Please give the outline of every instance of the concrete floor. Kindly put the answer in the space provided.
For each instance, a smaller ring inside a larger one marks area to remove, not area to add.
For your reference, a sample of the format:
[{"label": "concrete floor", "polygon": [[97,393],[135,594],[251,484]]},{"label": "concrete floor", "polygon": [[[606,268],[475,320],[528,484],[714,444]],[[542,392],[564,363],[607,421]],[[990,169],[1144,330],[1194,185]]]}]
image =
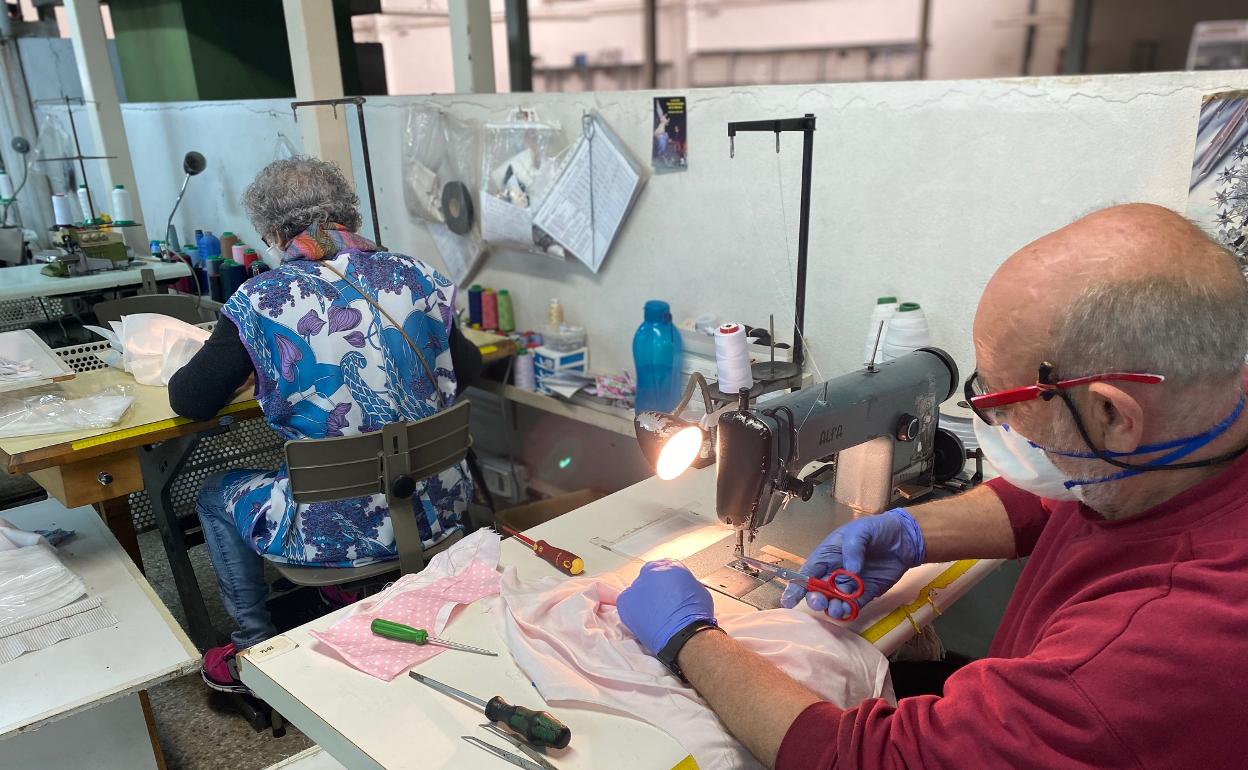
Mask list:
[{"label": "concrete floor", "polygon": [[[160,741],[169,770],[260,770],[298,753],[312,745],[311,741],[294,726],[288,726],[285,737],[275,738],[267,731],[257,732],[235,712],[228,710],[224,701],[204,684],[198,672],[154,687],[149,693]],[[185,627],[185,620],[158,532],[150,531],[139,536],[147,579],[178,621]],[[232,629],[232,622],[224,610],[207,549],[203,546],[191,549],[191,558],[214,625],[224,633]]]}]

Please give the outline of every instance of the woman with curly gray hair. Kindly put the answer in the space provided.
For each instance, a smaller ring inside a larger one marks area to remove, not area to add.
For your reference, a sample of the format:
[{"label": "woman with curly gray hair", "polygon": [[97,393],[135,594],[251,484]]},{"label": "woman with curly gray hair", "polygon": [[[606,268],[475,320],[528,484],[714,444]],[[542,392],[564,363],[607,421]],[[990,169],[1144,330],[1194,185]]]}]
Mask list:
[{"label": "woman with curly gray hair", "polygon": [[[256,395],[269,426],[286,440],[351,435],[379,430],[388,423],[419,420],[445,408],[481,370],[480,353],[462,337],[454,321],[455,286],[419,259],[387,251],[355,232],[361,222],[356,194],[337,166],[314,158],[298,157],[269,164],[246,189],[241,203],[268,247],[266,261],[274,268],[250,279],[227,301],[209,342],[169,383],[170,403],[178,414],[201,420],[213,417],[252,376]],[[207,685],[222,691],[245,692],[233,663],[235,652],[275,634],[268,611],[262,559],[316,567],[352,567],[397,558],[394,535],[384,494],[326,503],[296,504],[291,497],[285,465],[275,471],[236,470],[208,478],[201,488],[196,506],[227,610],[239,626],[229,644],[205,652],[202,673]],[[460,531],[460,516],[472,491],[467,470],[462,464],[418,484],[417,520],[426,550],[447,545]]]}]

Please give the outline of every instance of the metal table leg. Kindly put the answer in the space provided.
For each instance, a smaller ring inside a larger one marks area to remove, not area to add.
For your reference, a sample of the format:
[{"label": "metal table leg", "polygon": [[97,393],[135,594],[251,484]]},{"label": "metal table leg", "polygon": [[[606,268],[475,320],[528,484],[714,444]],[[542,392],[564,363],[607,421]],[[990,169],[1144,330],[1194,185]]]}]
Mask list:
[{"label": "metal table leg", "polygon": [[189,557],[186,536],[179,521],[171,499],[171,486],[202,434],[192,434],[145,447],[139,454],[142,477],[163,542],[179,597],[186,615],[190,638],[202,650],[223,642],[223,636],[213,627]]}]

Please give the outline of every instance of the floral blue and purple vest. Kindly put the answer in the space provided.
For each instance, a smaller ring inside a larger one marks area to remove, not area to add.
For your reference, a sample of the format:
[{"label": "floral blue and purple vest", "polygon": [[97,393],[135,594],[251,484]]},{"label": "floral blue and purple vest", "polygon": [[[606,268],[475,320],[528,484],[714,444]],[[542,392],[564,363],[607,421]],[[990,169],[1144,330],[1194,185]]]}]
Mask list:
[{"label": "floral blue and purple vest", "polygon": [[[378,430],[389,422],[418,420],[439,410],[439,389],[449,405],[457,389],[449,345],[456,288],[427,264],[406,255],[378,251],[374,243],[332,223],[311,228],[288,243],[282,266],[247,280],[227,302],[222,312],[236,324],[256,370],[256,395],[268,424],[287,440],[353,435]],[[240,532],[256,551],[275,561],[318,566],[356,566],[396,557],[395,540],[384,495],[313,504],[295,504],[291,498],[285,465],[275,471],[236,471],[226,475],[226,499]],[[456,530],[471,490],[468,472],[462,464],[418,484],[416,510],[422,539],[428,548]],[[401,332],[349,284],[323,266],[330,263],[402,325],[436,373],[432,383]]]}]

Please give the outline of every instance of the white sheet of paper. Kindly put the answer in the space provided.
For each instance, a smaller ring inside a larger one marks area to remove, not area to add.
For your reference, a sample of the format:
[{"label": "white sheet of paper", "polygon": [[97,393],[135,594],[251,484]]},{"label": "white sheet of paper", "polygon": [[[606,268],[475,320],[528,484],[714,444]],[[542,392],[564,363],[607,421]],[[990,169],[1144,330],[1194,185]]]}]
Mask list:
[{"label": "white sheet of paper", "polygon": [[533,220],[530,210],[513,205],[490,194],[484,193],[480,196],[482,209],[480,222],[482,237],[489,244],[510,244],[518,247],[532,244],[532,228]]},{"label": "white sheet of paper", "polygon": [[447,270],[446,277],[459,287],[465,284],[481,259],[482,249],[474,239],[466,235],[456,235],[445,224],[429,223],[427,228],[442,258]]},{"label": "white sheet of paper", "polygon": [[534,217],[534,222],[597,274],[626,215],[641,177],[624,154],[606,134],[605,126],[595,119],[593,136],[583,135],[562,173]]}]

